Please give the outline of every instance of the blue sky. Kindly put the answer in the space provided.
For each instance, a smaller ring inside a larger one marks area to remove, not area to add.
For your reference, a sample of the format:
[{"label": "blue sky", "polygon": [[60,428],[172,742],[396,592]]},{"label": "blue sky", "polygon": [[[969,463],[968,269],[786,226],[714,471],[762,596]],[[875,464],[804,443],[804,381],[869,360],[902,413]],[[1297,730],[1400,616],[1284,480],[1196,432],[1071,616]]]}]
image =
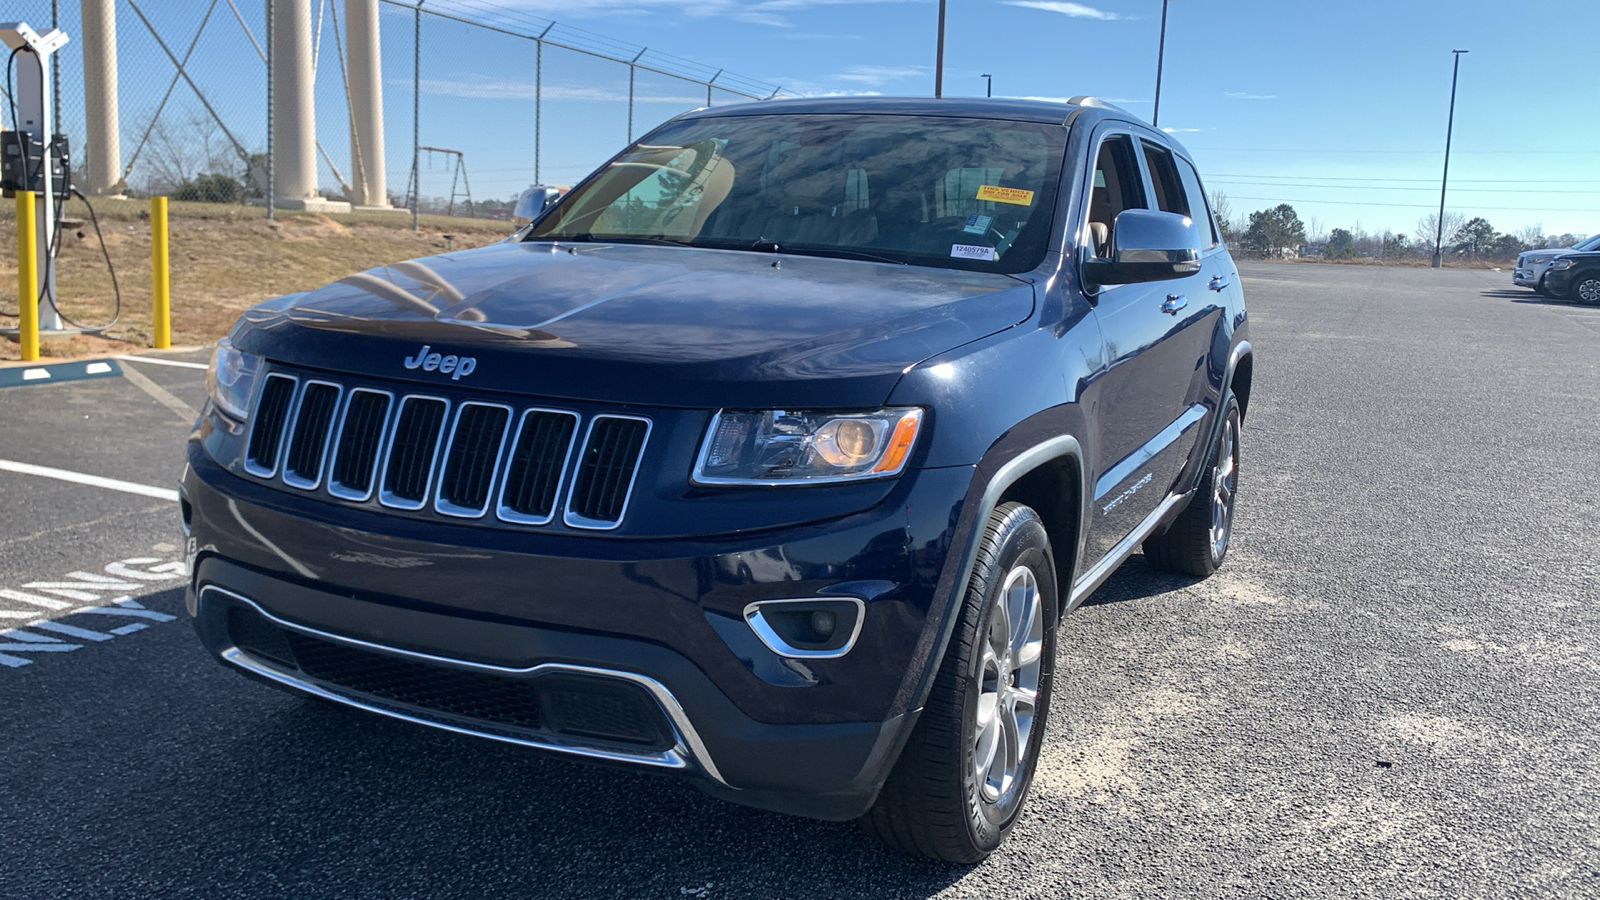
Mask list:
[{"label": "blue sky", "polygon": [[[1314,3],[1255,0],[1171,0],[1161,120],[1195,155],[1209,188],[1227,193],[1236,216],[1287,200],[1322,232],[1336,226],[1410,234],[1438,203],[1452,49],[1464,48],[1448,209],[1487,218],[1503,232],[1540,224],[1547,233],[1600,231],[1600,120],[1593,46],[1600,10],[1593,0],[1529,0],[1513,5],[1482,0],[1354,0]],[[672,65],[763,81],[790,94],[872,93],[928,96],[932,92],[936,2],[921,0],[427,0],[428,6],[525,31],[555,19],[559,35],[627,55],[651,47],[647,60],[682,59]],[[946,94],[981,95],[989,72],[997,95],[1047,97],[1094,94],[1151,117],[1161,0],[950,0],[946,57]],[[463,149],[475,198],[506,197],[535,180],[533,102],[536,61],[532,42],[431,16],[423,16],[420,143]],[[628,66],[550,47],[544,53],[540,180],[574,182],[627,142]],[[253,152],[265,148],[264,65],[225,1],[207,22],[189,68],[240,142]],[[386,2],[381,10],[390,191],[403,192],[411,162],[413,16]],[[119,3],[124,162],[172,76],[171,64],[127,5]],[[330,159],[349,174],[348,129],[331,22],[344,0],[302,0],[325,11],[316,88],[318,135]],[[705,101],[703,86],[642,71],[636,80],[635,134]],[[207,5],[199,0],[143,0],[140,5],[175,53],[187,46]],[[181,85],[163,114],[164,133],[192,144],[203,109]],[[64,70],[65,121],[81,120],[81,63],[69,53]],[[423,194],[448,195],[452,174],[443,158],[423,159]],[[48,23],[46,0],[17,0],[21,17]],[[245,1],[236,6],[259,41],[263,5]],[[76,32],[76,3],[62,3],[63,27]],[[324,186],[337,187],[329,165],[318,166]],[[717,90],[716,104],[739,99]]]},{"label": "blue sky", "polygon": [[[1453,49],[1466,49],[1457,104],[1449,209],[1485,217],[1504,231],[1539,224],[1548,232],[1600,231],[1600,111],[1592,45],[1600,10],[1593,2],[1432,2],[1353,0],[1337,3],[1171,0],[1161,120],[1194,153],[1211,189],[1229,194],[1236,215],[1286,199],[1320,228],[1349,227],[1410,233],[1438,199]],[[928,0],[492,0],[493,7],[510,8],[783,86],[786,93],[931,94],[936,4]],[[1112,100],[1148,119],[1152,113],[1160,0],[952,0],[948,9],[945,94],[982,95],[985,71],[993,75],[996,95],[1056,97],[1087,93]],[[575,178],[624,139],[599,101],[587,103],[591,128],[546,96],[545,178]],[[625,91],[626,67],[582,66],[568,54],[556,60],[546,51],[546,85],[586,80],[585,68]],[[657,95],[694,94],[682,84],[652,87]],[[463,67],[436,82],[470,81],[474,74]],[[512,66],[489,77],[503,79],[528,69]]]}]

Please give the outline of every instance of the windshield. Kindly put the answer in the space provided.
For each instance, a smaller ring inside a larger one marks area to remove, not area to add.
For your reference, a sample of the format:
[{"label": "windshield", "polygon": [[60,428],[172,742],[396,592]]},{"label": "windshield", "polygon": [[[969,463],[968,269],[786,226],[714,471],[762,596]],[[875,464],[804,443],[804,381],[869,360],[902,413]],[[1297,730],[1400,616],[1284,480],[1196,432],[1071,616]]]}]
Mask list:
[{"label": "windshield", "polygon": [[1042,261],[1048,241],[1066,130],[1058,125],[937,117],[840,115],[714,116],[670,123],[645,138],[571,194],[533,228],[528,239],[624,242],[664,242],[728,249],[793,253],[1006,273],[1030,271]]},{"label": "windshield", "polygon": [[1597,234],[1587,239],[1576,244],[1571,248],[1580,251],[1589,251],[1600,250],[1600,234]]}]

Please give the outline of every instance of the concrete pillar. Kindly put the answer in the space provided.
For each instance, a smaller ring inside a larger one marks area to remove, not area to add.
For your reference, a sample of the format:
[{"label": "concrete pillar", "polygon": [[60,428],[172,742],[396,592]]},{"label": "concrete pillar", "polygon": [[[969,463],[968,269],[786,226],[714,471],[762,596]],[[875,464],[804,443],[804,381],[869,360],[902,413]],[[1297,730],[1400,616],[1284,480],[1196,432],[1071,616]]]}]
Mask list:
[{"label": "concrete pillar", "polygon": [[112,196],[122,193],[118,96],[117,35],[114,0],[81,0],[81,48],[83,64],[86,128],[84,152],[87,158],[84,189],[90,196]]},{"label": "concrete pillar", "polygon": [[316,190],[315,122],[314,112],[311,26],[309,0],[265,0],[274,6],[273,56],[271,62],[273,89],[274,203],[278,208],[307,209],[325,212],[348,211],[349,204],[321,200]]},{"label": "concrete pillar", "polygon": [[378,0],[346,0],[345,6],[350,100],[352,191],[351,202],[358,207],[390,208],[385,174]]}]

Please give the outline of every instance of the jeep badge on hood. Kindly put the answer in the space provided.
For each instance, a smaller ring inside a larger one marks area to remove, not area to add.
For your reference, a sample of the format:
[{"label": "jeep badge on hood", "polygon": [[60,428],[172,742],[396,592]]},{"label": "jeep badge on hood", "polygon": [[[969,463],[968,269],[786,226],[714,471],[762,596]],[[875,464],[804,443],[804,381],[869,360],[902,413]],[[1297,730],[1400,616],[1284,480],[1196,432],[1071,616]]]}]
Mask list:
[{"label": "jeep badge on hood", "polygon": [[432,346],[424,345],[415,356],[406,358],[403,364],[407,370],[421,369],[428,372],[437,371],[442,374],[449,374],[454,381],[471,374],[476,369],[476,359],[472,357],[449,355],[443,355],[437,352],[430,352]]}]

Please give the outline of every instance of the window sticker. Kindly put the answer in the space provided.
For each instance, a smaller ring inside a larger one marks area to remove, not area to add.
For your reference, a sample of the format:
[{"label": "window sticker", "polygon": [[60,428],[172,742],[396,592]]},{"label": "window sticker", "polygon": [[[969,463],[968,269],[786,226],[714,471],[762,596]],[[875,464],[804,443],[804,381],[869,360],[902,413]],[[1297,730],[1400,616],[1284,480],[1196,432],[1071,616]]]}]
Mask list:
[{"label": "window sticker", "polygon": [[1007,204],[1028,206],[1032,204],[1035,192],[1030,190],[989,185],[980,185],[975,199]]},{"label": "window sticker", "polygon": [[992,261],[996,259],[995,249],[987,246],[957,244],[952,246],[950,254],[951,258],[986,261]]},{"label": "window sticker", "polygon": [[983,235],[987,233],[993,221],[993,217],[984,215],[972,214],[967,217],[963,231],[967,233]]}]

